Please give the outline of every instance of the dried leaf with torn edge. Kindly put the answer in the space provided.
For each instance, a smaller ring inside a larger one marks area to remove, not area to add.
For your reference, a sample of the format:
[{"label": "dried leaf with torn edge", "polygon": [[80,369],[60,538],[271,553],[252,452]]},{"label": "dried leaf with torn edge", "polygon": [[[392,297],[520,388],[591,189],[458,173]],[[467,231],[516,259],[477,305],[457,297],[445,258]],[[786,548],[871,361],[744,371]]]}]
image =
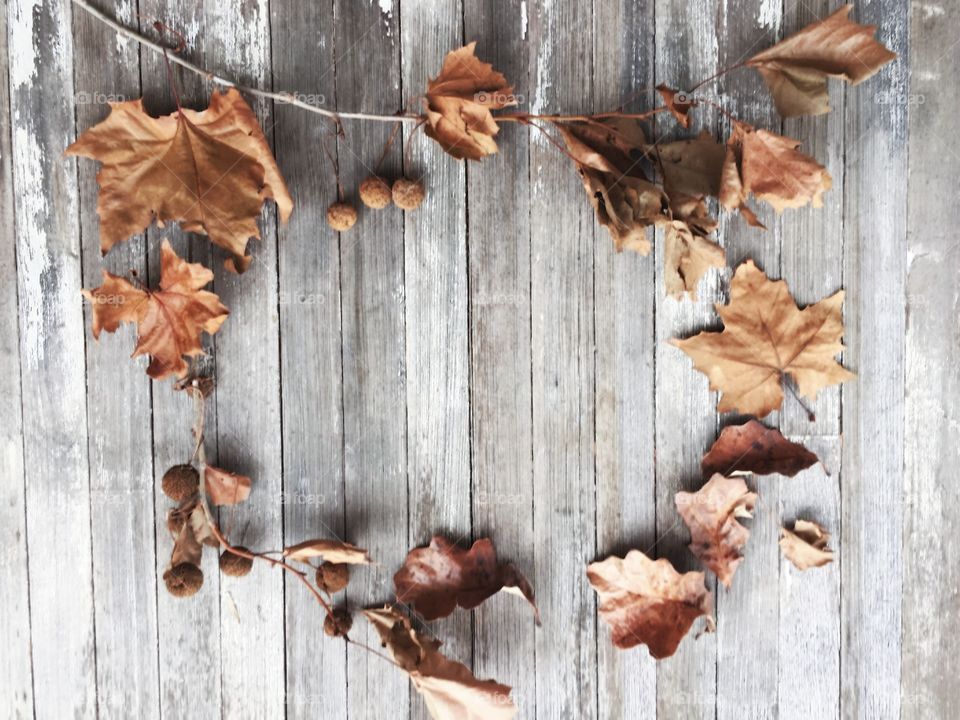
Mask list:
[{"label": "dried leaf with torn edge", "polygon": [[449,659],[439,652],[440,641],[422,635],[412,628],[409,620],[394,609],[364,610],[363,614],[379,635],[384,646],[389,649],[396,663],[408,674],[416,689],[423,697],[432,718],[436,720],[512,720],[518,710],[510,697],[511,688],[491,680],[478,680],[464,664]]},{"label": "dried leaf with torn edge", "polygon": [[237,504],[246,500],[250,496],[252,482],[249,477],[238,474],[213,466],[207,465],[204,469],[204,486],[207,494],[214,505],[220,506]]},{"label": "dried leaf with torn edge", "polygon": [[728,478],[716,473],[697,493],[680,492],[675,495],[676,508],[691,532],[690,551],[709,568],[727,588],[731,586],[734,573],[743,559],[741,552],[751,532],[739,522],[739,518],[751,518],[758,495],[750,491],[742,478]]},{"label": "dried leaf with torn edge", "polygon": [[495,547],[491,540],[484,538],[475,541],[469,550],[463,549],[442,536],[433,536],[428,547],[414,549],[409,552],[402,567],[394,576],[395,593],[399,602],[414,605],[418,614],[428,621],[448,616],[459,606],[466,609],[474,608],[501,590],[510,592],[526,599],[532,607],[539,625],[539,612],[535,603],[532,586],[513,563],[499,564]]},{"label": "dried leaf with torn edge", "polygon": [[734,411],[762,417],[779,408],[783,400],[783,383],[789,376],[801,395],[813,400],[820,389],[852,379],[854,374],[842,367],[834,357],[844,349],[840,339],[843,333],[841,310],[844,295],[842,291],[800,311],[783,280],[771,281],[749,259],[738,267],[731,283],[729,305],[716,304],[716,309],[724,324],[722,332],[702,332],[688,339],[672,339],[673,343],[693,359],[695,368],[709,377],[711,389],[722,392],[718,412]]},{"label": "dried leaf with torn edge", "polygon": [[665,557],[654,561],[638,550],[630,550],[623,559],[615,556],[590,564],[587,569],[588,580],[598,594],[600,615],[610,627],[613,645],[624,650],[645,643],[653,659],[661,659],[673,655],[682,640],[698,617],[706,617],[706,631],[713,631],[712,606],[712,594],[706,589],[703,572],[678,573]]},{"label": "dried leaf with torn edge", "polygon": [[792,531],[784,527],[781,531],[780,547],[785,557],[789,560],[801,571],[814,567],[819,567],[830,563],[833,558],[833,552],[827,546],[830,535],[824,528],[815,522],[799,519],[795,523]]}]

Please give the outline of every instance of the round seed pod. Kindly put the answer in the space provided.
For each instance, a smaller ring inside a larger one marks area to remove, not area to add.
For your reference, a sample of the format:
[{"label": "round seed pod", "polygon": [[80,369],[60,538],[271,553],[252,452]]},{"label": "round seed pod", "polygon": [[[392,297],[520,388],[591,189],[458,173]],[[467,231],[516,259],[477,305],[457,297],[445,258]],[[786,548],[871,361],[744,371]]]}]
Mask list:
[{"label": "round seed pod", "polygon": [[391,189],[385,180],[375,175],[371,175],[361,182],[359,189],[359,195],[362,202],[368,207],[375,209],[381,209],[389,205],[392,200],[392,194]]},{"label": "round seed pod", "polygon": [[319,588],[331,595],[344,589],[347,585],[349,581],[349,566],[346,564],[337,564],[325,562],[317,569],[316,576],[316,582]]},{"label": "round seed pod", "polygon": [[336,202],[329,206],[326,217],[329,226],[336,231],[340,232],[348,230],[356,223],[357,217],[357,210],[352,204],[344,202]]},{"label": "round seed pod", "polygon": [[[235,554],[225,549],[220,556],[219,561],[220,570],[223,574],[235,577],[241,577],[247,575],[251,570],[253,563],[252,559]],[[237,546],[237,550],[249,552],[245,547]]]},{"label": "round seed pod", "polygon": [[324,630],[327,635],[331,637],[346,637],[352,626],[352,617],[348,610],[339,608],[334,610],[332,614],[328,614],[324,621]]},{"label": "round seed pod", "polygon": [[187,463],[170,467],[163,475],[161,483],[162,491],[172,500],[179,503],[196,493],[199,488],[199,475],[196,469]]},{"label": "round seed pod", "polygon": [[416,209],[422,202],[425,196],[425,189],[423,183],[419,181],[405,178],[399,178],[393,182],[392,191],[392,198],[394,203],[400,208],[407,211]]},{"label": "round seed pod", "polygon": [[203,573],[199,567],[191,563],[180,563],[164,573],[163,578],[168,592],[175,597],[188,597],[194,595],[201,587],[203,583]]}]

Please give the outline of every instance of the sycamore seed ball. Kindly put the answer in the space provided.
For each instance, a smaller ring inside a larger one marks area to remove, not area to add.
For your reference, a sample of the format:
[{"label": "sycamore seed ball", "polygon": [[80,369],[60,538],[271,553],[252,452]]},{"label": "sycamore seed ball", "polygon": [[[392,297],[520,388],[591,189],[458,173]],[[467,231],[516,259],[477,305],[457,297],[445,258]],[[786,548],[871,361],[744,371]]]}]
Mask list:
[{"label": "sycamore seed ball", "polygon": [[329,206],[327,213],[327,221],[329,226],[337,232],[342,232],[350,229],[356,223],[357,217],[357,212],[354,206],[345,202],[336,202]]},{"label": "sycamore seed ball", "polygon": [[[241,577],[247,575],[251,570],[253,563],[252,559],[238,555],[227,550],[223,550],[219,560],[220,571],[226,575],[237,577]],[[249,552],[245,547],[237,546],[237,550]]]},{"label": "sycamore seed ball", "polygon": [[359,194],[362,202],[368,207],[375,209],[382,209],[391,203],[392,197],[391,188],[384,179],[374,175],[372,175],[363,180],[359,187]]},{"label": "sycamore seed ball", "polygon": [[349,566],[345,564],[337,564],[325,562],[317,569],[316,576],[316,582],[319,587],[327,593],[332,595],[342,590],[348,585],[349,579]]},{"label": "sycamore seed ball", "polygon": [[352,616],[346,609],[339,608],[334,610],[332,614],[328,614],[324,621],[324,630],[327,635],[331,637],[346,637],[352,626]]},{"label": "sycamore seed ball", "polygon": [[164,474],[161,483],[162,491],[172,500],[179,503],[195,494],[199,488],[199,475],[195,468],[188,464],[171,466]]},{"label": "sycamore seed ball", "polygon": [[201,587],[203,583],[203,574],[200,568],[191,563],[183,562],[164,572],[163,578],[168,592],[175,597],[188,597],[194,595]]},{"label": "sycamore seed ball", "polygon": [[419,181],[406,178],[399,178],[393,182],[392,191],[392,198],[394,203],[403,210],[414,210],[421,204],[425,196],[425,191],[423,183]]}]

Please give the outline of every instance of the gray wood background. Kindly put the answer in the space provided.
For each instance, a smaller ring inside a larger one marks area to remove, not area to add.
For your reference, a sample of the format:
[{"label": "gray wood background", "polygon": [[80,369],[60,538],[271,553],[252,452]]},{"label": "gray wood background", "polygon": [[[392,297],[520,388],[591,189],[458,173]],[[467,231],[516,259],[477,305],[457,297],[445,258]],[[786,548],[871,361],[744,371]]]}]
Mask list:
[{"label": "gray wood background", "polygon": [[[711,303],[723,299],[729,273],[709,275],[696,302],[664,299],[661,257],[618,256],[594,217],[572,167],[539,135],[516,125],[503,128],[498,156],[465,167],[420,137],[404,170],[428,183],[428,200],[414,213],[364,211],[354,230],[337,238],[323,222],[336,187],[320,146],[331,138],[320,118],[288,105],[255,104],[297,204],[291,223],[279,228],[271,206],[251,271],[239,278],[218,270],[214,286],[233,314],[211,344],[218,383],[210,435],[212,457],[255,478],[255,493],[231,520],[245,545],[269,549],[317,535],[338,536],[368,548],[380,564],[355,575],[347,597],[358,606],[391,598],[391,576],[407,550],[439,531],[463,541],[488,534],[534,581],[545,623],[538,630],[524,605],[507,595],[433,625],[449,654],[512,687],[523,718],[944,718],[956,715],[958,673],[960,453],[960,343],[956,182],[960,9],[954,2],[869,0],[855,10],[901,58],[860,88],[831,87],[832,115],[782,124],[828,167],[835,181],[823,208],[762,215],[773,230],[762,234],[728,216],[719,232],[731,265],[750,257],[807,303],[846,287],[846,363],[859,379],[818,397],[815,424],[792,402],[769,420],[818,451],[832,474],[814,469],[794,479],[764,478],[746,559],[731,590],[716,589],[717,634],[686,640],[675,657],[656,664],[643,649],[614,651],[583,571],[588,561],[637,547],[694,569],[672,502],[675,491],[699,486],[698,460],[724,423],[706,381],[666,339],[716,324]],[[189,454],[190,403],[127,359],[135,338],[129,327],[94,344],[79,288],[98,284],[101,267],[156,279],[161,238],[198,261],[221,263],[206,241],[155,228],[99,259],[95,163],[62,158],[67,143],[107,114],[106,100],[142,96],[155,114],[174,108],[162,60],[60,0],[7,0],[0,18],[0,549],[0,716],[16,718],[396,718],[426,714],[406,680],[377,657],[323,637],[321,614],[302,588],[264,567],[238,581],[209,570],[201,593],[189,601],[172,600],[158,583],[171,549],[157,478]],[[387,114],[413,102],[448,51],[472,39],[536,113],[608,110],[639,91],[634,107],[649,107],[656,82],[686,87],[836,8],[825,0],[241,0],[101,0],[96,4],[152,37],[155,18],[184,33],[189,58],[221,74],[267,89],[296,90],[325,107]],[[836,563],[801,575],[780,558],[777,527],[799,515],[818,519],[835,535]],[[390,126],[349,121],[335,147],[346,188],[353,189],[377,160]],[[756,76],[744,70],[710,86],[718,101],[757,125],[782,126]],[[175,72],[185,102],[203,108],[211,87],[198,76]],[[404,161],[397,142],[384,166],[395,176]],[[715,115],[703,114],[704,126],[720,132]]]}]

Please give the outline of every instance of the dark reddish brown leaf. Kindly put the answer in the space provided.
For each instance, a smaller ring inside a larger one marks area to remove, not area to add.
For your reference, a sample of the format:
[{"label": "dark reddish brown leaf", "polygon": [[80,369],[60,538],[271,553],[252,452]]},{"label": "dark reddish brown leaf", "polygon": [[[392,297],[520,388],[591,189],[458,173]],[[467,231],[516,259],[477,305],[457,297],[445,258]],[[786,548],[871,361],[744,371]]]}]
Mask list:
[{"label": "dark reddish brown leaf", "polygon": [[408,553],[403,566],[393,577],[398,602],[414,605],[417,612],[427,620],[433,620],[450,615],[458,605],[466,609],[474,608],[493,595],[503,590],[523,596],[533,608],[539,624],[539,612],[535,604],[533,589],[528,581],[512,563],[499,564],[495,548],[491,540],[484,538],[476,541],[469,550],[463,549],[441,536],[434,536],[429,546],[412,550]]},{"label": "dark reddish brown leaf", "polygon": [[701,465],[704,476],[711,476],[717,473],[728,475],[735,471],[744,471],[762,475],[779,474],[791,477],[818,462],[818,458],[802,445],[788,441],[777,429],[765,427],[754,419],[745,424],[737,426],[727,426],[702,460]]}]

